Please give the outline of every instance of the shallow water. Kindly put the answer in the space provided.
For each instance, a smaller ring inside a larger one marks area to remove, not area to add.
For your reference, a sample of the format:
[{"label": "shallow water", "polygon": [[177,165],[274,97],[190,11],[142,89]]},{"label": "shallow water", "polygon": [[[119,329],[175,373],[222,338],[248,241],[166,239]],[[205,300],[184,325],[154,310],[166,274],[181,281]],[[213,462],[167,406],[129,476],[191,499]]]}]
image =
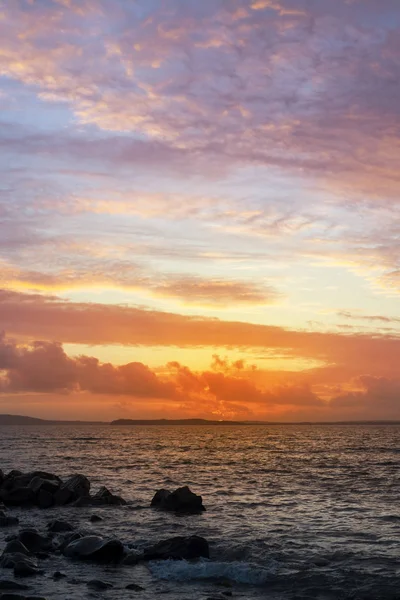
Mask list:
[{"label": "shallow water", "polygon": [[[86,530],[121,539],[125,543],[140,549],[152,542],[176,535],[200,534],[210,542],[211,560],[192,563],[171,561],[131,567],[103,567],[69,562],[63,558],[53,558],[41,564],[47,575],[31,581],[32,591],[53,598],[154,598],[160,593],[165,600],[196,598],[225,598],[224,593],[232,592],[234,598],[251,599],[398,598],[400,510],[399,497],[400,425],[286,425],[264,426],[141,426],[51,425],[0,428],[0,467],[5,471],[15,468],[27,471],[37,469],[52,471],[62,477],[80,471],[90,477],[93,489],[103,484],[130,501],[127,507],[93,509],[71,508],[17,511],[23,525],[43,526],[55,516],[62,516]],[[186,484],[202,496],[207,511],[200,515],[180,517],[151,510],[149,505],[154,492],[163,486],[171,489]],[[115,588],[101,593],[89,591],[85,582],[95,578],[111,581]],[[128,592],[123,588],[130,581],[146,587],[146,592]],[[50,576],[57,568],[67,574],[67,581],[54,583]],[[91,525],[87,518],[94,512],[103,516],[104,522]],[[0,530],[0,551],[4,545],[5,530]]]}]

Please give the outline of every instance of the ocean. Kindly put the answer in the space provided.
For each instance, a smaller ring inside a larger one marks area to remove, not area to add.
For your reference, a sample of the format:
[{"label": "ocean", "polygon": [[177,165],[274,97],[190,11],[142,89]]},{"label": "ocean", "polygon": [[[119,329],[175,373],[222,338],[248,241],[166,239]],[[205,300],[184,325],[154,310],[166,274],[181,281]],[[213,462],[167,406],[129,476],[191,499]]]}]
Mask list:
[{"label": "ocean", "polygon": [[[17,468],[23,471],[44,470],[65,476],[78,472],[89,476],[93,489],[103,484],[130,502],[125,507],[26,509],[12,510],[21,518],[20,526],[33,526],[45,530],[46,523],[57,516],[67,520],[81,530],[119,539],[127,545],[140,549],[154,542],[177,535],[198,534],[209,540],[211,559],[191,563],[184,561],[163,561],[135,566],[105,566],[77,563],[56,555],[42,562],[45,575],[29,579],[30,594],[48,598],[129,598],[174,600],[239,598],[244,599],[399,599],[400,491],[400,425],[393,424],[319,425],[156,426],[64,425],[0,427],[0,468],[6,471]],[[174,489],[185,484],[202,497],[207,511],[199,515],[179,516],[150,509],[150,501],[158,488]],[[90,591],[85,583],[91,579],[107,580],[114,586],[105,592]],[[0,529],[0,552],[12,530]],[[144,591],[128,592],[124,587],[131,581],[143,587]],[[91,524],[88,517],[95,512],[104,518],[103,522]],[[57,570],[64,572],[67,579],[54,581],[51,574]]]}]

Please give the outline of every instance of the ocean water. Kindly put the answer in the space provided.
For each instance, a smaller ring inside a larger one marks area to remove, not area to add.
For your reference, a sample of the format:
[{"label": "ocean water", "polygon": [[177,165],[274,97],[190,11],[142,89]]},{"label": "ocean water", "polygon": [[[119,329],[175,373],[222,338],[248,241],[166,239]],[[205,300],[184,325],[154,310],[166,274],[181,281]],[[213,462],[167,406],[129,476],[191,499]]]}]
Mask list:
[{"label": "ocean water", "polygon": [[[5,471],[16,468],[26,471],[36,469],[49,470],[63,477],[80,471],[91,479],[93,489],[103,484],[129,501],[128,506],[88,509],[67,507],[41,511],[34,509],[13,511],[20,516],[21,524],[45,529],[46,522],[56,517],[65,518],[82,530],[120,539],[126,544],[140,549],[154,542],[176,535],[198,534],[204,536],[210,543],[211,559],[191,563],[184,561],[155,562],[140,566],[108,567],[77,563],[58,556],[42,562],[46,574],[29,581],[31,592],[48,598],[138,598],[149,600],[159,596],[167,600],[234,598],[249,599],[400,599],[399,577],[400,573],[400,425],[343,425],[193,426],[115,426],[103,425],[0,427],[0,467]],[[181,516],[155,511],[149,507],[154,492],[161,487],[172,489],[187,484],[195,492],[202,495],[207,511],[201,515]],[[102,593],[90,591],[85,582],[96,578],[111,582],[114,588]],[[124,587],[133,581],[146,589],[142,592],[128,592]],[[67,574],[67,579],[55,583],[51,576],[56,569]],[[105,519],[93,525],[88,520],[93,511]],[[0,531],[0,552],[4,545],[4,536],[13,530]],[[9,573],[0,572],[0,578],[9,577]]]}]

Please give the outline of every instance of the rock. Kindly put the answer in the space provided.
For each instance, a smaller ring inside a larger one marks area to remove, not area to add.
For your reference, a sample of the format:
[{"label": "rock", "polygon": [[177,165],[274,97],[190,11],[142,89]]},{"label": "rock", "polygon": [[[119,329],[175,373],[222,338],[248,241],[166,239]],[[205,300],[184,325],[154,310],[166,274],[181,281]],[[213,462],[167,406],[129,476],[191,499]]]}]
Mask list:
[{"label": "rock", "polygon": [[169,490],[163,489],[161,489],[156,492],[151,502],[151,506],[153,507],[157,507],[161,508],[162,506],[165,502],[167,498],[171,493]]},{"label": "rock", "polygon": [[53,575],[53,579],[61,579],[66,578],[66,574],[63,573],[59,571],[55,571]]},{"label": "rock", "polygon": [[178,560],[182,559],[189,560],[202,557],[209,558],[209,549],[208,542],[202,537],[194,535],[189,537],[173,537],[159,543],[145,551],[140,560],[164,560],[169,559]]},{"label": "rock", "polygon": [[12,489],[8,490],[3,488],[2,493],[2,499],[4,503],[8,506],[17,506],[30,505],[34,504],[35,499],[35,495],[32,489],[28,487],[19,487]]},{"label": "rock", "polygon": [[78,532],[71,532],[64,536],[64,537],[59,546],[59,550],[64,553],[64,551],[68,545],[72,542],[82,538],[85,537],[82,533]]},{"label": "rock", "polygon": [[14,526],[19,524],[19,519],[16,517],[9,516],[4,513],[4,511],[0,510],[0,527],[5,527]]},{"label": "rock", "polygon": [[26,590],[30,588],[26,585],[22,584],[12,580],[0,580],[0,590]]},{"label": "rock", "polygon": [[72,542],[65,548],[64,553],[67,557],[80,559],[83,560],[89,560],[100,563],[117,563],[121,561],[124,553],[124,548],[122,543],[117,540],[105,540],[98,536],[86,536]]},{"label": "rock", "polygon": [[37,475],[29,482],[29,487],[33,490],[36,495],[42,490],[44,490],[52,495],[60,488],[61,482],[57,480],[45,479]]},{"label": "rock", "polygon": [[18,539],[29,551],[34,553],[50,549],[52,544],[50,539],[41,535],[37,530],[33,529],[27,529],[19,532]]},{"label": "rock", "polygon": [[99,522],[103,520],[103,518],[98,515],[94,514],[90,516],[90,522],[94,523]]},{"label": "rock", "polygon": [[28,565],[33,568],[37,568],[38,566],[37,562],[34,558],[21,553],[15,552],[17,553],[3,554],[0,560],[0,566],[4,568],[13,569],[17,563],[24,563]]},{"label": "rock", "polygon": [[93,589],[100,591],[112,588],[114,586],[110,583],[95,579],[88,582],[87,581],[87,586]]},{"label": "rock", "polygon": [[126,584],[125,589],[129,590],[138,591],[143,591],[146,589],[142,587],[141,586],[134,583],[131,583],[127,585]]},{"label": "rock", "polygon": [[65,521],[59,520],[55,520],[48,523],[47,527],[50,532],[55,533],[70,532],[74,530],[74,527],[69,523]]},{"label": "rock", "polygon": [[28,600],[27,597],[23,596],[24,595],[9,593],[5,593],[7,594],[1,594],[0,596],[0,600]]},{"label": "rock", "polygon": [[14,570],[14,576],[17,577],[25,577],[34,576],[42,573],[42,571],[40,571],[35,567],[34,567],[25,560],[24,561],[20,561],[15,563]]},{"label": "rock", "polygon": [[54,496],[55,504],[62,505],[72,502],[80,498],[89,496],[90,488],[90,482],[84,475],[80,474],[76,474],[69,479],[64,483],[61,486],[57,491]]},{"label": "rock", "polygon": [[3,552],[3,555],[8,554],[20,553],[29,556],[30,552],[26,546],[20,541],[16,539],[15,539],[8,542]]},{"label": "rock", "polygon": [[103,485],[92,497],[92,501],[94,505],[126,505],[126,501],[119,496],[113,494]]},{"label": "rock", "polygon": [[142,558],[143,554],[141,552],[137,551],[131,550],[124,557],[122,563],[123,565],[127,565],[132,566],[138,564],[138,563]]},{"label": "rock", "polygon": [[4,472],[0,469],[0,485],[1,487],[3,483],[5,478]]},{"label": "rock", "polygon": [[54,503],[54,498],[52,494],[48,491],[42,488],[43,489],[40,489],[36,496],[36,503],[39,508],[44,509],[50,508]]},{"label": "rock", "polygon": [[171,493],[163,489],[158,491],[152,499],[151,506],[164,510],[183,513],[199,513],[205,510],[205,508],[202,503],[202,497],[193,493],[188,486],[184,486]]}]

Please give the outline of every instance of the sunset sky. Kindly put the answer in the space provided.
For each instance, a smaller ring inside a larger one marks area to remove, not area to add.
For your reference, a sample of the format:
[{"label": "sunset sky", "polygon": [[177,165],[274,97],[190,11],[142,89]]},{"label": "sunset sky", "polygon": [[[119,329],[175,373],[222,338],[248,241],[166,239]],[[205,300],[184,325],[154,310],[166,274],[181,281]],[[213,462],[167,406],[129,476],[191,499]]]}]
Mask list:
[{"label": "sunset sky", "polygon": [[0,369],[0,412],[52,418],[106,420],[116,418],[202,418],[287,421],[308,420],[400,419],[400,0],[0,0]]}]

